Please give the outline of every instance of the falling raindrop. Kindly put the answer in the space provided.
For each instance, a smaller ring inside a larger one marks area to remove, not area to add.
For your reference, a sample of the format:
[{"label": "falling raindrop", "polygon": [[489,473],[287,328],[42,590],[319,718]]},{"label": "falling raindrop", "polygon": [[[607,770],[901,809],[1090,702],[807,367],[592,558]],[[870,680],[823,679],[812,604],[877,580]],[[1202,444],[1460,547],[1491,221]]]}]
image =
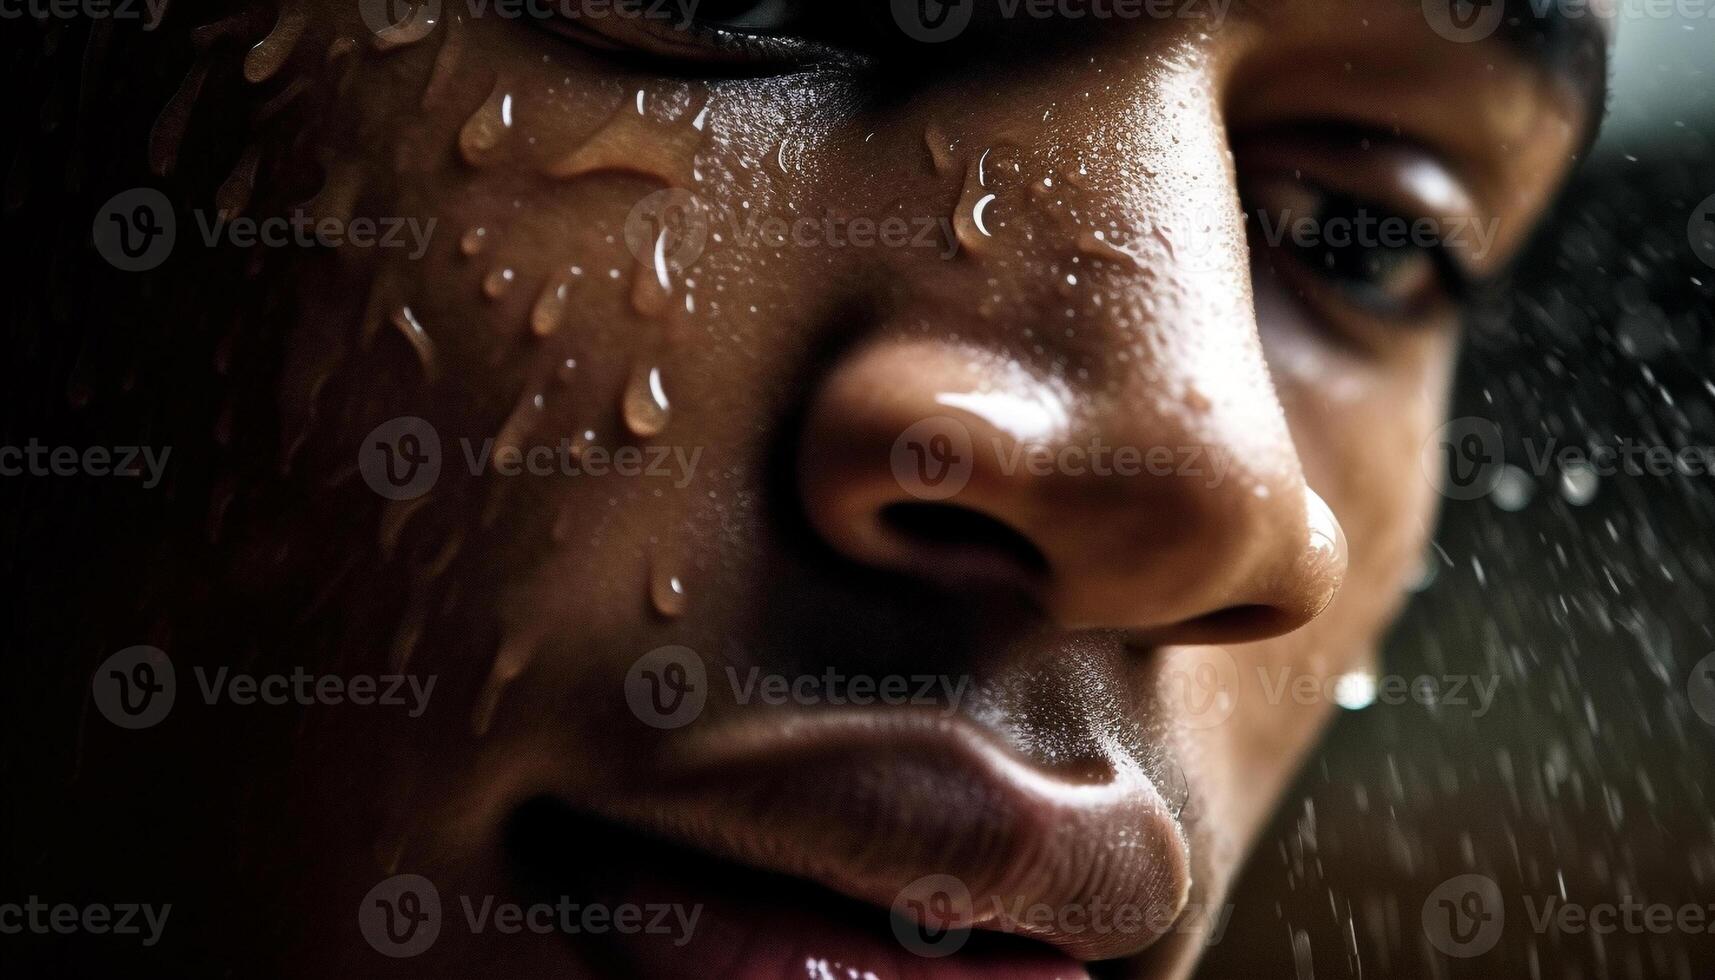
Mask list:
[{"label": "falling raindrop", "polygon": [[1584,506],[1593,501],[1599,489],[1600,478],[1593,466],[1583,461],[1573,461],[1562,470],[1560,481],[1560,491],[1563,498],[1574,506]]},{"label": "falling raindrop", "polygon": [[1523,510],[1529,503],[1535,493],[1535,485],[1528,472],[1514,464],[1506,464],[1501,470],[1490,493],[1490,497],[1495,506],[1506,512],[1517,512]]}]

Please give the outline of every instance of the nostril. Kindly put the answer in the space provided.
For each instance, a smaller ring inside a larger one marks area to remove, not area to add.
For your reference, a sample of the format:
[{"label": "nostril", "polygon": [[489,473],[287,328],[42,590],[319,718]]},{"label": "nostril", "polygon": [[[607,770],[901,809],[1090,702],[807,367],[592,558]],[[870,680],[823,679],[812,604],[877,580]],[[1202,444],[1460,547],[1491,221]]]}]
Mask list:
[{"label": "nostril", "polygon": [[882,525],[904,544],[941,571],[980,574],[986,571],[989,577],[1016,579],[1022,574],[1032,580],[1046,574],[1049,566],[1045,555],[1028,537],[1002,521],[974,509],[944,502],[899,502],[884,506],[879,515]]}]

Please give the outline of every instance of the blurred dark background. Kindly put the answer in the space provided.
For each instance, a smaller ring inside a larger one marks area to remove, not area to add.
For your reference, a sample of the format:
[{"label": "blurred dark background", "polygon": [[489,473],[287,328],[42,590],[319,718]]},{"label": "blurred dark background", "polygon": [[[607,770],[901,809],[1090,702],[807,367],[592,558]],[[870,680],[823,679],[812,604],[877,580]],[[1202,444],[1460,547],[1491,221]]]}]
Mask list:
[{"label": "blurred dark background", "polygon": [[[1377,704],[1343,714],[1259,843],[1233,901],[1231,925],[1205,961],[1200,977],[1712,978],[1715,965],[1715,709],[1699,714],[1692,670],[1715,652],[1715,475],[1594,474],[1580,466],[1536,465],[1546,447],[1715,446],[1715,221],[1700,221],[1715,203],[1715,20],[1649,19],[1635,11],[1623,25],[1608,129],[1517,274],[1517,289],[1473,322],[1452,416],[1489,420],[1502,434],[1505,464],[1491,490],[1476,500],[1448,500],[1419,592],[1384,653],[1382,675],[1499,678],[1493,704]],[[1500,893],[1499,939],[1480,955],[1446,955],[1428,938],[1424,907],[1445,880],[1472,872],[1492,880]],[[1616,906],[1615,931],[1535,926],[1531,914],[1562,905]],[[1699,907],[1701,928],[1654,928],[1641,912],[1623,918],[1627,902]]]}]

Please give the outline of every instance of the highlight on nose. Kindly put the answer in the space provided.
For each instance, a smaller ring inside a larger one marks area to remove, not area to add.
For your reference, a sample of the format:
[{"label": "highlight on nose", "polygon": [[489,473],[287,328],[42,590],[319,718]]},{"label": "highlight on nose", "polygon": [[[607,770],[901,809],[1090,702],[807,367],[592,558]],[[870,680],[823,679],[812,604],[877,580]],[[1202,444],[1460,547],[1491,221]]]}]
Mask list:
[{"label": "highlight on nose", "polygon": [[1307,487],[1297,466],[1243,459],[1238,447],[1255,445],[1254,431],[1227,444],[1207,436],[1223,430],[1218,421],[1192,430],[1182,413],[1148,410],[1139,402],[1098,399],[1036,374],[998,354],[940,341],[882,341],[849,353],[822,379],[813,396],[800,441],[796,473],[804,511],[815,530],[834,550],[857,564],[924,579],[955,591],[1007,589],[1028,593],[1061,626],[1121,628],[1138,632],[1153,642],[1236,642],[1285,633],[1314,618],[1333,599],[1347,566],[1345,537],[1329,507]]}]

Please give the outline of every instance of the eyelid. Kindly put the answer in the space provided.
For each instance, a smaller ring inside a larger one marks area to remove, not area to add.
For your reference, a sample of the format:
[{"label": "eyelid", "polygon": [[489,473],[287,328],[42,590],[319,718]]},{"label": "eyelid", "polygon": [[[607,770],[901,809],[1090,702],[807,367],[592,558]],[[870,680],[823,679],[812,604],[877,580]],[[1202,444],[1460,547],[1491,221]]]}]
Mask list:
[{"label": "eyelid", "polygon": [[[1293,173],[1284,168],[1264,170],[1260,167],[1246,166],[1241,173],[1241,190],[1246,199],[1247,214],[1253,199],[1272,200],[1278,205],[1283,194],[1312,200],[1287,205],[1274,218],[1282,222],[1295,218],[1301,203],[1307,212],[1320,214],[1323,201],[1329,197],[1344,198],[1364,208],[1367,200],[1380,211],[1402,217],[1393,205],[1369,198],[1366,194],[1329,186],[1310,178],[1299,168]],[[1391,321],[1415,320],[1438,308],[1466,306],[1476,300],[1489,283],[1474,275],[1446,243],[1436,241],[1413,244],[1415,248],[1432,267],[1436,285],[1435,295],[1400,307],[1392,313],[1369,307],[1367,314]],[[1349,295],[1325,282],[1323,270],[1293,249],[1286,249],[1286,260],[1311,278],[1306,287],[1321,296]],[[1264,205],[1257,208],[1266,223],[1269,208]]]},{"label": "eyelid", "polygon": [[[1390,136],[1366,134],[1349,130],[1330,134],[1283,133],[1241,137],[1237,154],[1242,179],[1246,174],[1289,173],[1318,187],[1371,200],[1403,217],[1435,221],[1450,232],[1474,222],[1490,221],[1471,193],[1448,167],[1425,149]],[[1460,279],[1473,286],[1490,277],[1504,265],[1501,255],[1481,254],[1475,236],[1447,234],[1436,251],[1443,253]]]},{"label": "eyelid", "polygon": [[633,18],[578,18],[554,17],[547,25],[557,33],[606,52],[628,52],[673,62],[683,66],[757,71],[798,69],[818,64],[835,63],[857,67],[863,61],[847,51],[806,38],[749,32],[694,22],[684,27],[674,22],[641,20]]}]

